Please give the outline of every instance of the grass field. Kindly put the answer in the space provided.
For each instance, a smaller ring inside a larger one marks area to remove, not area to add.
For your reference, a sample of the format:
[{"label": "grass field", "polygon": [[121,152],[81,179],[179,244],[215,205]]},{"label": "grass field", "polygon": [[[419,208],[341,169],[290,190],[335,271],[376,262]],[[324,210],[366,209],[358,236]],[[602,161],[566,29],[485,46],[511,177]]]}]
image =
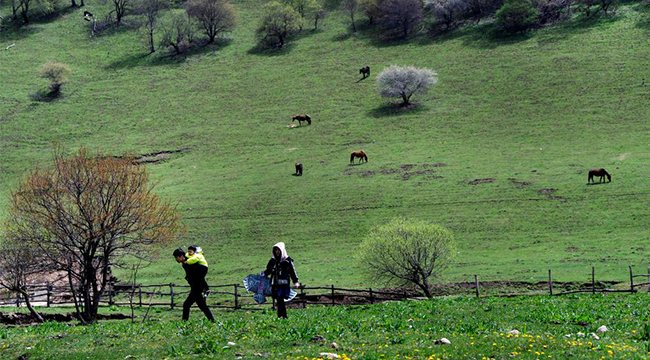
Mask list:
[{"label": "grass field", "polygon": [[[142,273],[142,282],[182,282],[182,273],[167,253],[177,246],[202,245],[211,264],[210,282],[234,282],[265,265],[273,243],[284,240],[304,284],[366,285],[352,256],[369,228],[398,216],[425,219],[451,228],[459,244],[458,264],[449,270],[449,280],[468,280],[477,272],[485,279],[541,280],[550,267],[558,280],[587,280],[594,264],[600,279],[626,279],[627,264],[645,268],[650,228],[649,138],[650,88],[640,85],[649,74],[650,43],[644,7],[634,2],[620,7],[616,15],[594,20],[576,19],[514,39],[495,39],[489,35],[490,25],[470,26],[435,39],[423,35],[404,42],[381,43],[369,29],[350,35],[345,17],[336,13],[325,19],[321,32],[304,31],[285,49],[276,53],[256,50],[254,30],[260,15],[258,2],[243,0],[235,2],[243,20],[229,41],[185,58],[169,59],[159,55],[147,56],[136,31],[126,29],[90,39],[82,17],[83,9],[65,10],[55,17],[19,29],[0,32],[0,218],[5,218],[9,192],[32,166],[48,166],[54,141],[72,151],[83,145],[113,154],[188,149],[157,165],[148,165],[158,183],[158,193],[177,204],[188,230],[184,237],[165,247],[162,259]],[[439,84],[429,95],[417,97],[418,107],[409,111],[398,110],[376,94],[374,79],[379,70],[392,64],[430,67],[439,73]],[[37,75],[37,68],[49,59],[67,63],[74,72],[61,100],[47,103],[33,102],[28,95],[47,86]],[[614,176],[611,184],[586,186],[587,169],[605,166]],[[314,125],[289,130],[286,126],[295,113],[310,113]],[[348,166],[349,152],[363,148],[370,155],[368,164]],[[369,64],[374,75],[359,82],[358,68]],[[291,177],[296,160],[305,164],[304,177]],[[99,14],[106,9],[90,1],[86,9]],[[471,185],[474,179],[495,179]]]},{"label": "grass field", "polygon": [[[648,295],[640,295],[513,298],[495,298],[478,300],[473,298],[441,298],[428,301],[410,301],[364,306],[315,307],[304,310],[289,310],[289,320],[277,319],[273,313],[217,312],[215,325],[203,321],[201,312],[193,311],[190,323],[182,323],[178,312],[162,310],[151,314],[151,319],[143,324],[138,320],[134,325],[128,321],[108,321],[89,326],[71,326],[67,324],[51,323],[32,327],[0,328],[0,352],[4,358],[71,359],[186,359],[203,358],[226,359],[260,359],[255,353],[269,359],[305,360],[319,357],[321,352],[337,353],[343,359],[568,359],[650,359],[648,340],[650,336],[646,309],[650,304]],[[607,332],[598,334],[599,340],[589,335],[603,324],[608,328]],[[434,345],[435,339],[449,338],[451,345]],[[316,334],[325,337],[324,343],[310,341]],[[336,342],[340,349],[330,349],[331,342]],[[521,331],[519,335],[508,335],[511,330]],[[126,311],[115,307],[112,311]]]}]

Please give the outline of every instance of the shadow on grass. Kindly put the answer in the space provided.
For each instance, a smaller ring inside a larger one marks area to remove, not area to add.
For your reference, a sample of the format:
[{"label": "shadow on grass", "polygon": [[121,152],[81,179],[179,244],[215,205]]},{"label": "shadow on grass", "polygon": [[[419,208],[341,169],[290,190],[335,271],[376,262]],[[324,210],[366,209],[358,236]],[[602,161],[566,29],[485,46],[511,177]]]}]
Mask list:
[{"label": "shadow on grass", "polygon": [[65,7],[58,8],[51,13],[36,17],[30,18],[29,23],[24,23],[21,17],[13,21],[9,21],[7,16],[4,22],[0,22],[4,27],[0,32],[0,41],[15,41],[20,40],[35,34],[41,31],[41,29],[32,25],[46,24],[54,21],[65,15],[73,12],[79,8],[75,7],[71,7],[67,6]]},{"label": "shadow on grass", "polygon": [[385,104],[378,107],[367,112],[368,115],[374,118],[388,117],[393,116],[408,116],[417,114],[428,110],[428,108],[424,105],[416,103],[412,103],[407,106],[402,106],[401,104],[389,103],[390,104]]},{"label": "shadow on grass", "polygon": [[231,44],[232,40],[230,39],[218,39],[212,44],[207,44],[202,46],[198,46],[180,55],[173,54],[165,50],[160,50],[156,53],[151,54],[145,53],[133,54],[112,62],[104,68],[110,70],[112,70],[149,66],[177,66],[184,63],[188,57],[197,56],[214,52]]},{"label": "shadow on grass", "polygon": [[593,183],[587,183],[587,186],[589,186],[602,185],[609,184],[609,182],[595,182]]},{"label": "shadow on grass", "polygon": [[292,38],[290,42],[285,43],[284,47],[278,48],[272,48],[266,47],[259,43],[255,46],[248,50],[247,53],[251,55],[263,56],[272,57],[279,56],[283,56],[289,54],[292,50],[294,46],[293,43],[294,38]]}]

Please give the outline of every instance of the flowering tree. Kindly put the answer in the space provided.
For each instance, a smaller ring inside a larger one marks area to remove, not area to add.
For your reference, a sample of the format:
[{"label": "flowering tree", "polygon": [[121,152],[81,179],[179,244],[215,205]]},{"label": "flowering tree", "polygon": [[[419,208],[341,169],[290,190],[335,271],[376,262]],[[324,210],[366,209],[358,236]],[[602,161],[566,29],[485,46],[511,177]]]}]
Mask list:
[{"label": "flowering tree", "polygon": [[408,67],[403,67],[392,65],[381,72],[377,78],[377,90],[381,96],[401,98],[403,107],[410,104],[410,100],[413,95],[417,93],[425,93],[438,82],[437,73],[432,70],[424,68]]}]

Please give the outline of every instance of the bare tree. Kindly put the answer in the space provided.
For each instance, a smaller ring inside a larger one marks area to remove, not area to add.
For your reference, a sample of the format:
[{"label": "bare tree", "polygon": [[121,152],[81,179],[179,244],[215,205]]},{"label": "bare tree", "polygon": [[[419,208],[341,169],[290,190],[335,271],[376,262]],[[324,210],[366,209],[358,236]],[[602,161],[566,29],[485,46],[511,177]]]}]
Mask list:
[{"label": "bare tree", "polygon": [[409,105],[412,95],[419,93],[426,93],[432,86],[438,84],[437,74],[432,70],[424,68],[408,67],[401,67],[393,65],[381,71],[377,78],[377,89],[380,95],[387,97],[394,97],[401,98],[403,106]]},{"label": "bare tree", "polygon": [[93,155],[83,148],[70,157],[65,157],[58,149],[54,155],[54,165],[52,169],[32,171],[11,195],[7,228],[8,237],[26,246],[33,248],[45,257],[52,271],[64,271],[67,275],[79,318],[83,322],[95,321],[100,300],[103,294],[113,266],[120,266],[127,255],[145,252],[150,245],[171,240],[178,228],[179,221],[174,208],[153,193],[154,188],[145,169],[134,164],[130,157],[116,158],[99,154]]},{"label": "bare tree", "polygon": [[237,23],[237,14],[235,8],[225,0],[189,0],[185,7],[188,15],[198,21],[202,27],[206,36],[208,37],[208,43],[213,43],[216,37],[220,34],[224,32],[232,31],[235,27]]},{"label": "bare tree", "polygon": [[30,300],[30,294],[28,288],[29,283],[34,280],[35,276],[45,271],[42,260],[33,247],[25,246],[20,246],[20,244],[7,238],[4,242],[0,243],[0,286],[23,297],[26,305],[34,319],[39,322],[43,322],[43,318],[33,307]]},{"label": "bare tree", "polygon": [[115,13],[116,19],[116,23],[119,24],[121,23],[122,19],[130,9],[131,7],[131,1],[129,0],[112,0],[113,5],[114,9],[113,12]]},{"label": "bare tree", "polygon": [[301,27],[301,20],[299,14],[291,7],[276,1],[267,3],[264,7],[265,11],[261,24],[257,30],[257,33],[267,45],[275,46],[279,48],[283,47],[288,37],[298,32]]},{"label": "bare tree", "polygon": [[381,3],[381,13],[380,24],[389,34],[393,34],[398,36],[407,37],[414,31],[423,19],[423,6],[421,0],[387,0]]},{"label": "bare tree", "polygon": [[420,288],[427,297],[432,297],[431,284],[442,275],[443,271],[450,265],[454,258],[455,252],[455,243],[452,233],[444,227],[423,221],[412,221],[404,219],[396,219],[387,224],[374,228],[362,242],[358,255],[358,259],[368,275],[373,279],[389,283],[395,283],[402,286],[414,285]]},{"label": "bare tree", "polygon": [[374,25],[375,19],[378,19],[381,15],[381,10],[380,6],[382,2],[381,0],[359,0],[359,8],[365,13],[368,18],[370,25]]},{"label": "bare tree", "polygon": [[350,18],[353,31],[353,32],[357,32],[355,21],[355,15],[358,9],[359,5],[359,0],[342,0],[341,3],[341,8]]},{"label": "bare tree", "polygon": [[154,31],[157,22],[161,12],[169,6],[167,0],[137,0],[134,7],[135,14],[140,15],[144,15],[146,20],[145,25],[148,32],[148,46],[151,54],[155,52]]},{"label": "bare tree", "polygon": [[163,31],[161,39],[160,46],[173,48],[176,55],[179,55],[184,53],[191,47],[194,42],[195,29],[196,27],[192,19],[185,13],[175,13],[168,20],[163,23],[162,27]]}]

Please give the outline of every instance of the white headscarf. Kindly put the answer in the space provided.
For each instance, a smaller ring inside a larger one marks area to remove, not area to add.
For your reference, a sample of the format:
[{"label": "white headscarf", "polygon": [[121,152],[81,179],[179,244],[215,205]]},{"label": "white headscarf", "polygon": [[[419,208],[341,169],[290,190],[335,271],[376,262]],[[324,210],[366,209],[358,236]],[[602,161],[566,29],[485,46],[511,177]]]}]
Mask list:
[{"label": "white headscarf", "polygon": [[275,258],[275,254],[273,253],[273,249],[277,247],[278,248],[281,250],[281,257],[280,262],[281,262],[285,261],[288,257],[284,242],[279,242],[273,246],[272,253],[272,257]]}]

